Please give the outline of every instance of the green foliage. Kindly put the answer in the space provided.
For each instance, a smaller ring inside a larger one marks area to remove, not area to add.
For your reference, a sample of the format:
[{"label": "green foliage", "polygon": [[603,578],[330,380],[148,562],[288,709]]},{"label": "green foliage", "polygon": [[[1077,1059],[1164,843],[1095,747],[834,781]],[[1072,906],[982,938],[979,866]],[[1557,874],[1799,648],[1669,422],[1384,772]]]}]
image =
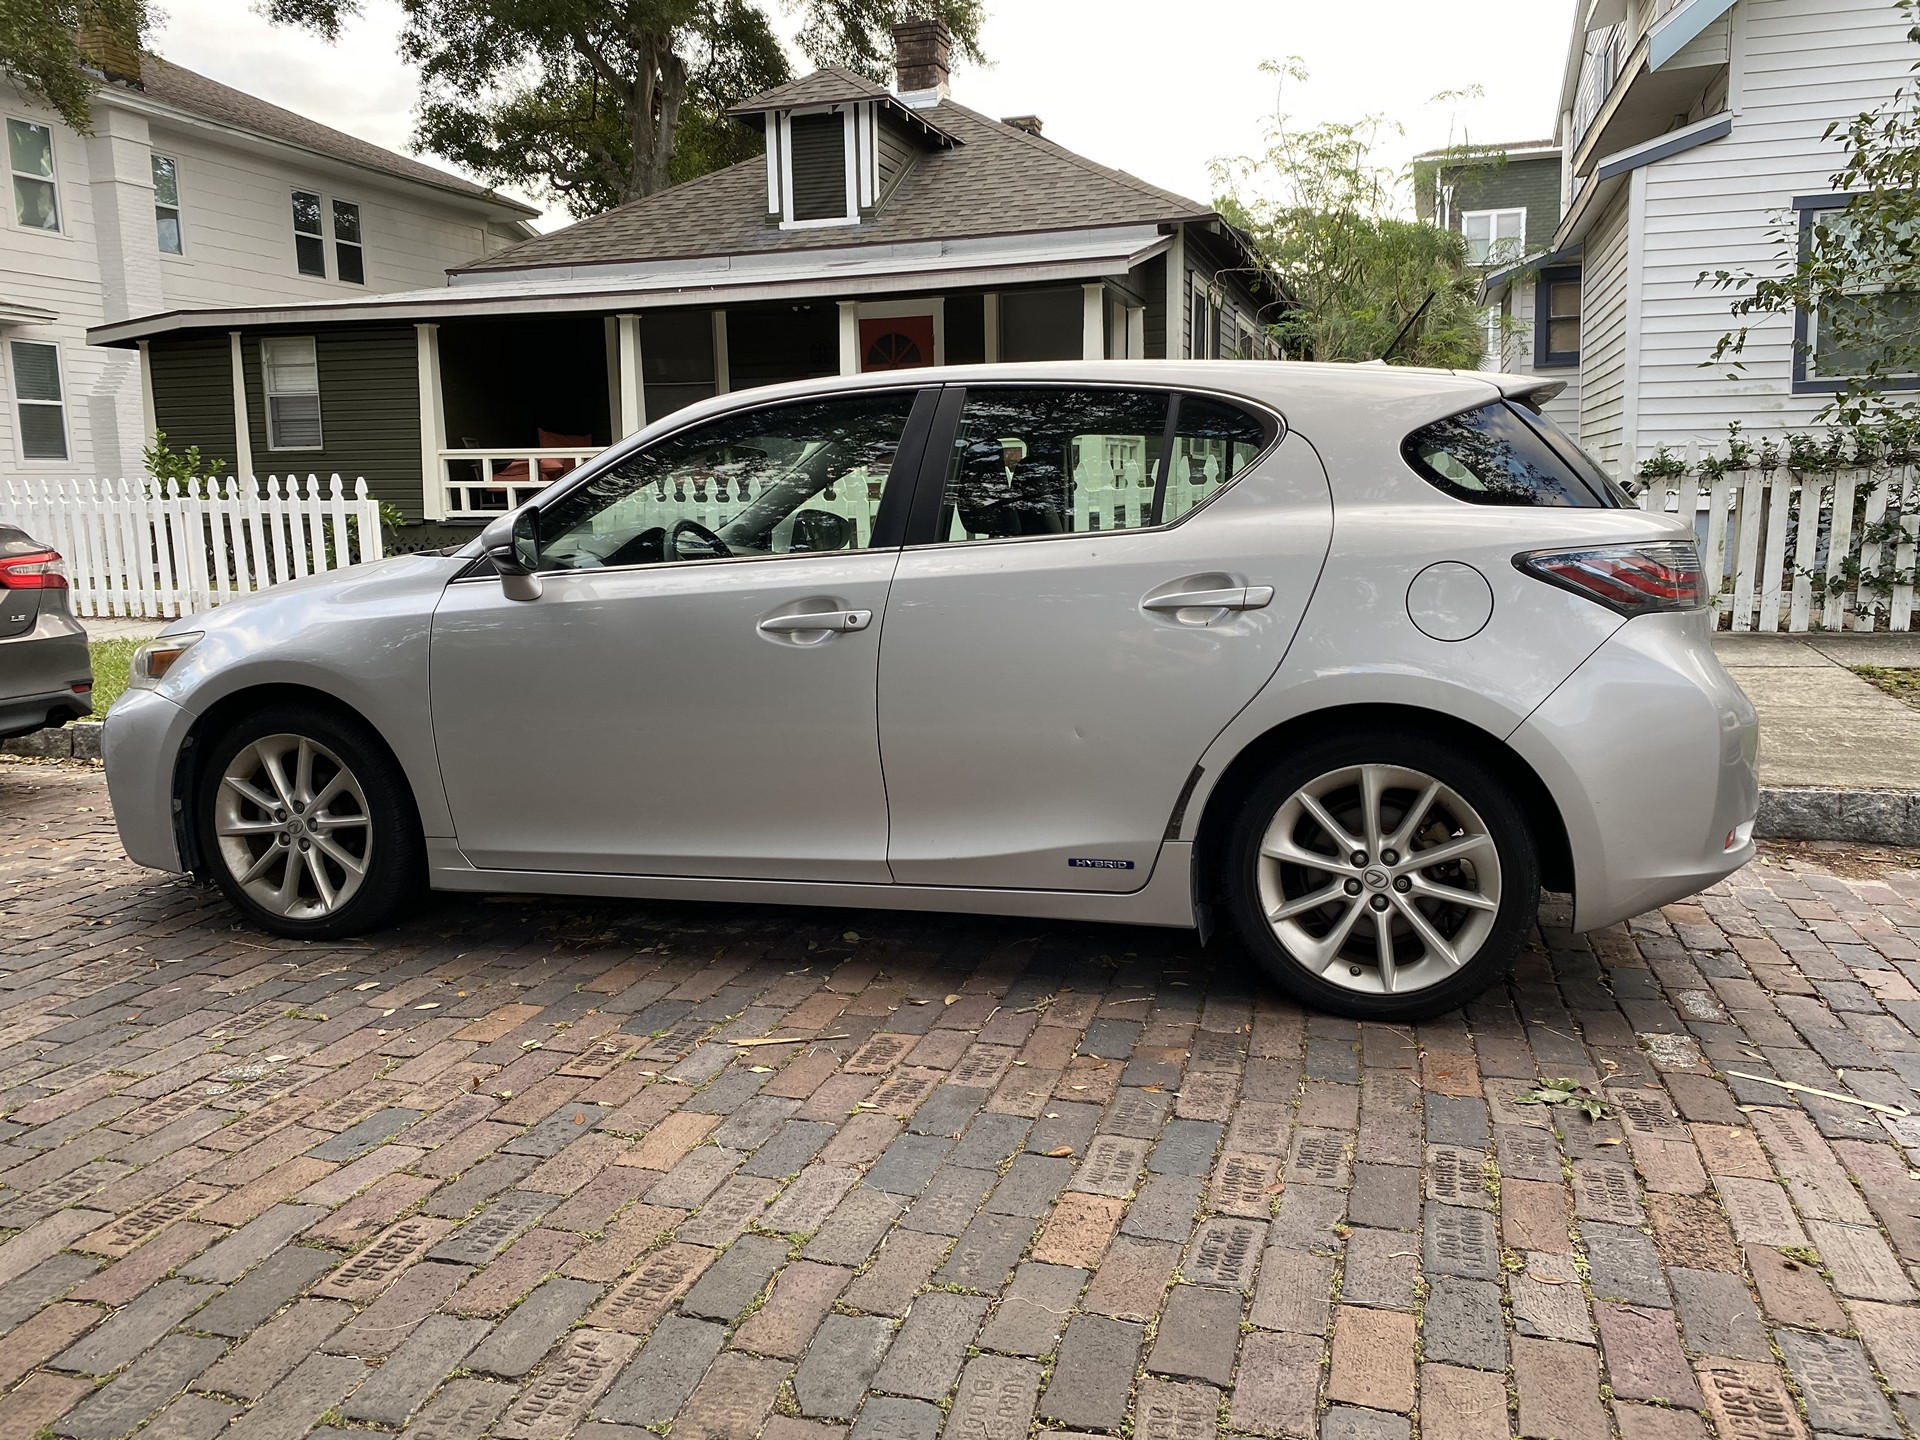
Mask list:
[{"label": "green foliage", "polygon": [[29,94],[49,104],[71,128],[83,134],[92,134],[90,102],[98,78],[85,68],[75,35],[84,28],[110,30],[137,46],[152,21],[146,0],[0,0],[0,69],[15,77]]},{"label": "green foliage", "polygon": [[[399,0],[404,16],[401,55],[419,69],[423,89],[414,144],[462,165],[494,185],[518,185],[560,201],[576,217],[588,216],[753,156],[763,145],[754,128],[727,117],[727,107],[791,78],[791,69],[762,0]],[[977,59],[982,0],[788,0],[806,18],[800,41],[808,57],[880,78],[891,54],[891,26],[911,15],[945,19],[962,54]],[[362,0],[264,0],[269,17],[333,38],[361,9]]]},{"label": "green foliage", "polygon": [[[1798,215],[1782,217],[1773,234],[1775,262],[1764,274],[1749,268],[1702,272],[1698,282],[1732,294],[1731,312],[1741,323],[1720,338],[1705,365],[1724,364],[1733,379],[1744,369],[1743,352],[1754,325],[1764,318],[1791,320],[1797,311],[1818,318],[1821,349],[1851,356],[1844,386],[1819,414],[1850,426],[1883,418],[1920,415],[1914,393],[1887,390],[1888,378],[1920,373],[1920,86],[1910,79],[1897,87],[1885,105],[1827,125],[1823,138],[1844,143],[1846,163],[1831,179],[1832,190],[1852,197],[1843,209],[1820,213],[1803,249]],[[1920,46],[1920,0],[1894,0],[1912,42]],[[1908,71],[1920,80],[1920,59]],[[1811,357],[1811,341],[1800,347]]]},{"label": "green foliage", "polygon": [[[1214,162],[1216,203],[1225,216],[1248,235],[1260,255],[1282,279],[1297,305],[1270,327],[1288,358],[1333,361],[1389,360],[1400,364],[1477,367],[1484,349],[1475,278],[1468,270],[1463,236],[1395,213],[1399,177],[1372,158],[1382,135],[1398,130],[1378,115],[1359,120],[1291,129],[1283,116],[1269,123],[1264,152]],[[1262,66],[1268,73],[1304,78],[1297,61]]]},{"label": "green foliage", "polygon": [[1607,1117],[1609,1110],[1608,1103],[1587,1087],[1569,1078],[1545,1080],[1536,1089],[1517,1095],[1512,1103],[1524,1105],[1566,1106],[1584,1111],[1590,1122]]},{"label": "green foliage", "polygon": [[153,439],[143,451],[143,462],[147,474],[159,480],[179,482],[183,487],[216,476],[227,462],[220,459],[204,461],[198,445],[190,446],[185,452],[177,452],[168,445],[166,432],[156,430]]},{"label": "green foliage", "polygon": [[103,718],[116,700],[125,692],[129,681],[131,657],[141,641],[137,639],[124,638],[89,642],[89,653],[93,684],[90,696],[95,718]]}]

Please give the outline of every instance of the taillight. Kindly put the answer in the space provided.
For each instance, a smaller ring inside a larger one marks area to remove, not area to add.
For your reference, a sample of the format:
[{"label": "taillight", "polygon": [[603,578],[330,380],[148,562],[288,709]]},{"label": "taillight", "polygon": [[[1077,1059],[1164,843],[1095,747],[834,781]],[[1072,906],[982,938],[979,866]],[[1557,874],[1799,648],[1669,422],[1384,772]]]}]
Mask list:
[{"label": "taillight", "polygon": [[0,558],[0,588],[13,589],[66,589],[68,585],[67,570],[59,553],[49,550],[10,558]]},{"label": "taillight", "polygon": [[1706,600],[1702,567],[1696,546],[1688,540],[1538,552],[1515,556],[1514,563],[1521,571],[1592,600],[1625,616],[1705,608]]}]

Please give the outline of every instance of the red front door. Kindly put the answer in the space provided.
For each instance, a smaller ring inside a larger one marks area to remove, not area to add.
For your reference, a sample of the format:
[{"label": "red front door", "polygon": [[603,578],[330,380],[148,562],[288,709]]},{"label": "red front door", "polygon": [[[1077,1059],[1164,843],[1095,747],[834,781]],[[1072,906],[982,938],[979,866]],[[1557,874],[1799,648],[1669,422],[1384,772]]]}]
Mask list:
[{"label": "red front door", "polygon": [[862,318],[859,322],[861,370],[867,372],[924,367],[934,364],[933,318],[930,314],[892,318]]}]

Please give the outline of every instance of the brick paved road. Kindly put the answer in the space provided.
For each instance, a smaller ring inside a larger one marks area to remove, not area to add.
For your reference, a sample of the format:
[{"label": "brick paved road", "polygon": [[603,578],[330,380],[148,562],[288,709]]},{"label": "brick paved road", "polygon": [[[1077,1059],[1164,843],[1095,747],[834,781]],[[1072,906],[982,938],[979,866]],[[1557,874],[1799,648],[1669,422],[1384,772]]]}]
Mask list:
[{"label": "brick paved road", "polygon": [[[291,948],[235,926],[216,899],[120,859],[97,773],[13,764],[0,773],[0,1436],[161,1437],[628,1437],[904,1440],[1115,1431],[1150,1440],[1228,1435],[1431,1440],[1800,1440],[1810,1434],[1893,1439],[1920,1422],[1920,1318],[1908,1265],[1920,1259],[1920,1123],[1763,1084],[1772,1077],[1920,1110],[1920,875],[1853,852],[1774,857],[1703,899],[1582,941],[1549,927],[1508,994],[1417,1030],[1306,1017],[1181,935],[993,921],[577,903],[443,902],[380,943]],[[1601,1087],[1615,1116],[1598,1122],[1511,1103],[1543,1075]]]}]

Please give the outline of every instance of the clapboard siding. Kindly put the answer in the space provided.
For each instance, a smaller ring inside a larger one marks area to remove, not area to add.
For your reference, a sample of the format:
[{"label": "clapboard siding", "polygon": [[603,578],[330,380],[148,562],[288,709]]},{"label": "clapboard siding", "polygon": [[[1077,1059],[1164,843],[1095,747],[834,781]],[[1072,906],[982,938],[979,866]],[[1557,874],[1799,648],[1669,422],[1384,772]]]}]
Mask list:
[{"label": "clapboard siding", "polygon": [[1146,262],[1134,277],[1144,296],[1144,354],[1146,358],[1167,358],[1167,254],[1163,252]]},{"label": "clapboard siding", "polygon": [[151,343],[155,420],[173,450],[182,451],[197,445],[206,464],[217,465],[223,475],[236,473],[236,438],[230,339],[225,333],[190,333],[160,338]]},{"label": "clapboard siding", "polygon": [[919,151],[918,145],[902,126],[882,110],[876,122],[876,152],[878,192],[883,199],[912,164]]},{"label": "clapboard siding", "polygon": [[1701,272],[1725,269],[1773,273],[1779,265],[1778,226],[1790,220],[1794,197],[1828,193],[1845,156],[1841,144],[1821,138],[1827,124],[1882,105],[1915,59],[1898,13],[1886,0],[1741,0],[1732,14],[1734,129],[1720,140],[1646,168],[1636,424],[1632,459],[1644,459],[1662,444],[1681,450],[1690,439],[1708,443],[1724,438],[1729,420],[1738,419],[1750,436],[1808,425],[1825,398],[1791,394],[1792,318],[1771,316],[1754,322],[1739,379],[1703,366],[1718,338],[1734,325],[1727,295],[1699,283]]},{"label": "clapboard siding", "polygon": [[269,448],[259,332],[243,335],[248,414],[257,474],[340,474],[348,481],[364,476],[374,499],[398,505],[411,520],[421,518],[423,487],[415,330],[409,326],[322,328],[315,333],[322,415],[322,449],[277,452]]},{"label": "clapboard siding", "polygon": [[1593,227],[1587,238],[1582,280],[1583,332],[1579,380],[1582,402],[1580,433],[1583,444],[1602,464],[1617,473],[1622,453],[1631,448],[1626,435],[1626,374],[1630,344],[1628,303],[1628,196],[1623,192]]}]

